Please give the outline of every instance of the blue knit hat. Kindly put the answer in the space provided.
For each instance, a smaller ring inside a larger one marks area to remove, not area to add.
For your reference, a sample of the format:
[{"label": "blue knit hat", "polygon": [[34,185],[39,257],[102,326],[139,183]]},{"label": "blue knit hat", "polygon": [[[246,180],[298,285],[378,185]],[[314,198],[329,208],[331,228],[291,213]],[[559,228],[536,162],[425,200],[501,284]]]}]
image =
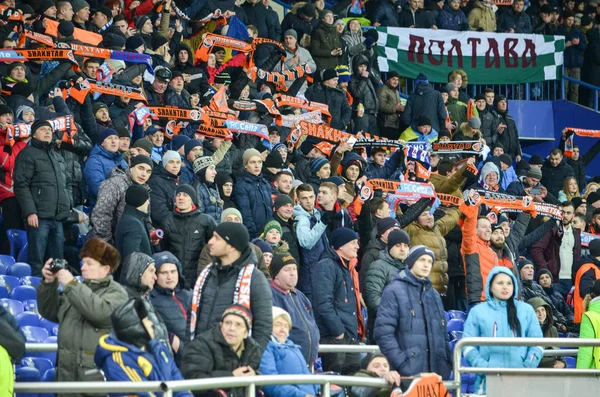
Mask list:
[{"label": "blue knit hat", "polygon": [[177,151],[187,142],[191,140],[188,136],[184,135],[176,135],[172,138],[171,143],[171,149],[175,151]]},{"label": "blue knit hat", "polygon": [[330,243],[332,247],[336,250],[350,242],[358,239],[358,234],[352,230],[347,228],[337,228],[332,232],[330,239]]},{"label": "blue knit hat", "polygon": [[254,244],[259,248],[261,249],[262,253],[273,253],[273,250],[270,244],[265,241],[261,239],[255,239],[251,242]]},{"label": "blue knit hat", "polygon": [[424,255],[429,255],[435,262],[435,255],[433,251],[429,248],[423,245],[418,245],[411,248],[405,263],[409,269],[410,269],[419,258]]},{"label": "blue knit hat", "polygon": [[352,79],[350,78],[351,74],[350,71],[348,67],[344,65],[340,65],[336,67],[336,71],[338,72],[338,83],[348,82]]},{"label": "blue knit hat", "polygon": [[326,164],[328,163],[328,160],[324,158],[312,158],[310,161],[311,173],[315,174],[317,172]]},{"label": "blue knit hat", "polygon": [[108,137],[113,135],[118,137],[118,134],[116,130],[110,128],[106,128],[100,135],[100,143],[101,143]]}]

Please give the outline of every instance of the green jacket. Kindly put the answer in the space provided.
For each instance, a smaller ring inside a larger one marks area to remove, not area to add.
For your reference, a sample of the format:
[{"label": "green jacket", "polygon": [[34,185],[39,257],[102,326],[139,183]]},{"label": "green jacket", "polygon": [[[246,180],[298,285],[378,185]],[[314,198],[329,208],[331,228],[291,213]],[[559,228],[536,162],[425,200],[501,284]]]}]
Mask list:
[{"label": "green jacket", "polygon": [[[580,338],[589,338],[591,339],[600,338],[600,297],[595,297],[589,304],[587,309],[582,316],[580,331]],[[579,347],[576,366],[577,369],[596,369],[600,368],[600,348],[596,347]]]},{"label": "green jacket", "polygon": [[76,280],[65,285],[61,295],[58,291],[59,282],[48,283],[41,282],[37,290],[38,309],[40,315],[49,320],[60,324],[58,334],[57,381],[103,381],[103,376],[98,372],[90,374],[85,372],[96,369],[94,355],[100,337],[112,331],[111,314],[129,299],[124,288],[110,276],[99,280],[89,280],[81,283]]},{"label": "green jacket", "polygon": [[456,122],[460,126],[463,122],[467,122],[467,105],[463,102],[462,102],[455,98],[449,97],[447,103],[447,108],[451,121]]}]

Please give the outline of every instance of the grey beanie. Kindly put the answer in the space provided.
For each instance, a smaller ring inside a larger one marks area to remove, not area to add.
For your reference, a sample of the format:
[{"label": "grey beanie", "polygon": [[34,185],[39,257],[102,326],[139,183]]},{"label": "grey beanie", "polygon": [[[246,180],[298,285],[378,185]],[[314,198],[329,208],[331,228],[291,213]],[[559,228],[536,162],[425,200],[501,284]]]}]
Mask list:
[{"label": "grey beanie", "polygon": [[181,157],[179,153],[175,151],[171,150],[169,150],[165,152],[162,158],[162,164],[163,168],[165,168],[169,161],[173,159],[180,159],[181,161]]},{"label": "grey beanie", "polygon": [[24,113],[29,112],[35,113],[34,109],[30,107],[25,105],[22,105],[17,108],[16,114],[15,116],[17,120],[22,120],[22,117]]},{"label": "grey beanie", "polygon": [[298,39],[297,32],[293,29],[289,29],[285,31],[284,36],[292,36],[297,39]]}]

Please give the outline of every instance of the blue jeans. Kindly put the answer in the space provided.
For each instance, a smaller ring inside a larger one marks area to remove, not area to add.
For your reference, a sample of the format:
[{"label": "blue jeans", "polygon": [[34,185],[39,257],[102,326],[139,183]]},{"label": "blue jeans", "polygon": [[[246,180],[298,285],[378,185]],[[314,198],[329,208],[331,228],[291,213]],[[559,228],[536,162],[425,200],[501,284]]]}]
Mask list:
[{"label": "blue jeans", "polygon": [[58,258],[63,259],[64,236],[63,231],[63,226],[61,222],[48,220],[39,219],[39,226],[35,228],[28,226],[28,261],[31,267],[33,276],[42,277],[41,271],[47,258]]},{"label": "blue jeans", "polygon": [[561,279],[556,283],[554,283],[553,288],[554,286],[554,290],[558,292],[565,297],[567,296],[573,286],[572,281],[569,279]]}]

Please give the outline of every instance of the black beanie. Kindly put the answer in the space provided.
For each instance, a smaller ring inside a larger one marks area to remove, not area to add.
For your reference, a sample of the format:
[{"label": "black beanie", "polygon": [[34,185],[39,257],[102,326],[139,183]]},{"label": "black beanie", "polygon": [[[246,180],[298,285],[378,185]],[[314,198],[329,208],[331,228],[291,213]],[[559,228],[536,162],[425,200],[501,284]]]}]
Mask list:
[{"label": "black beanie", "polygon": [[423,114],[422,114],[418,116],[416,122],[417,120],[417,127],[426,125],[430,126],[432,125],[431,120],[427,115]]},{"label": "black beanie", "polygon": [[600,239],[594,239],[589,243],[589,247],[590,255],[594,257],[600,257]]},{"label": "black beanie", "polygon": [[169,41],[165,36],[164,36],[160,34],[157,34],[152,37],[151,42],[151,46],[153,51],[155,51],[162,46],[170,42]]},{"label": "black beanie", "polygon": [[224,239],[227,243],[240,252],[244,252],[247,248],[249,244],[249,234],[247,228],[243,224],[231,222],[224,222],[217,226],[214,232]]},{"label": "black beanie", "polygon": [[126,192],[125,200],[126,204],[132,206],[136,208],[141,206],[149,200],[149,194],[147,189],[140,185],[136,185],[134,184],[129,187]]},{"label": "black beanie", "polygon": [[293,256],[288,253],[283,254],[275,254],[272,259],[269,269],[273,280],[281,270],[281,269],[287,265],[293,264],[297,265],[297,263]]},{"label": "black beanie", "polygon": [[406,258],[405,263],[409,269],[410,269],[419,258],[424,255],[429,255],[435,263],[435,255],[433,251],[429,248],[423,245],[418,245],[411,248],[408,255],[407,260]]},{"label": "black beanie", "polygon": [[553,279],[552,274],[548,269],[540,269],[537,274],[537,279],[539,284],[539,280],[542,275],[546,274],[550,276],[551,280]]},{"label": "black beanie", "polygon": [[198,197],[196,193],[196,190],[191,186],[187,184],[182,184],[177,187],[175,195],[176,195],[180,193],[184,193],[188,195],[191,199],[193,204],[197,206],[198,206]]},{"label": "black beanie", "polygon": [[389,234],[388,239],[388,245],[387,243],[388,252],[397,244],[404,243],[408,245],[410,245],[410,238],[408,234],[408,233],[403,230],[397,229],[398,230],[394,230]]},{"label": "black beanie", "polygon": [[535,270],[535,266],[532,261],[525,259],[520,259],[518,263],[518,270],[521,271],[524,266],[528,265],[532,265],[534,268]]},{"label": "black beanie", "polygon": [[31,136],[33,136],[37,130],[37,129],[41,127],[46,126],[50,127],[52,130],[52,128],[51,124],[47,121],[43,120],[39,120],[35,122],[34,122],[31,127]]},{"label": "black beanie", "polygon": [[73,23],[69,21],[64,20],[59,23],[58,27],[58,31],[61,35],[65,37],[69,36],[73,36],[74,32],[74,27]]},{"label": "black beanie", "polygon": [[347,244],[352,241],[358,239],[358,235],[353,230],[346,228],[337,228],[332,232],[330,239],[330,243],[332,247],[336,250]]},{"label": "black beanie", "polygon": [[264,163],[264,167],[280,169],[282,168],[284,164],[282,156],[279,150],[274,150],[270,152],[266,158]]},{"label": "black beanie", "polygon": [[35,92],[35,88],[33,84],[32,83],[18,82],[13,86],[11,91],[11,95],[18,95],[22,96],[26,98]]},{"label": "black beanie", "polygon": [[0,115],[9,114],[13,115],[14,116],[13,110],[8,106],[3,104],[0,104]]},{"label": "black beanie", "polygon": [[293,206],[293,202],[291,198],[287,195],[283,194],[279,194],[275,199],[274,202],[274,208],[276,212],[279,208],[280,208],[285,205],[290,204]]},{"label": "black beanie", "polygon": [[145,45],[144,39],[140,36],[135,35],[130,37],[126,40],[126,50],[130,51],[134,51],[138,48],[143,45]]},{"label": "black beanie", "polygon": [[151,159],[147,156],[143,155],[140,154],[132,158],[130,162],[130,168],[132,168],[140,164],[146,164],[153,168],[153,163]]},{"label": "black beanie", "polygon": [[389,217],[385,218],[381,218],[377,223],[377,237],[381,237],[385,232],[391,228],[400,226],[398,222],[394,219]]}]

